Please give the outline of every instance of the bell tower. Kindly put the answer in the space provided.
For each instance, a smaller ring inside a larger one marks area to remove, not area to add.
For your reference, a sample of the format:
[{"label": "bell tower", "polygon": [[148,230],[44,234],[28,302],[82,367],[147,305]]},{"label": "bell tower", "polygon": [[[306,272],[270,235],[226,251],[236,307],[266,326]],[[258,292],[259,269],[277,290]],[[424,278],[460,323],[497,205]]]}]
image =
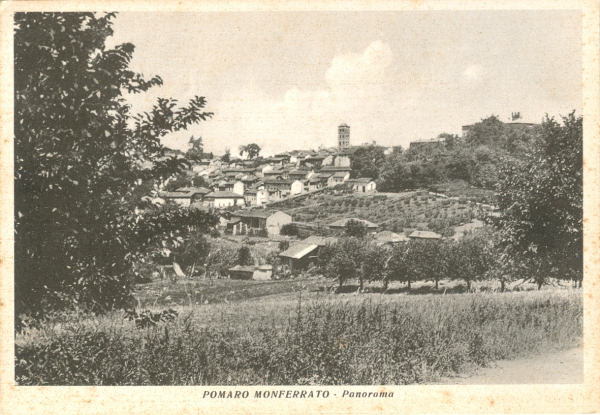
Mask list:
[{"label": "bell tower", "polygon": [[345,149],[349,147],[350,145],[350,126],[344,123],[338,126],[338,145],[339,149]]}]

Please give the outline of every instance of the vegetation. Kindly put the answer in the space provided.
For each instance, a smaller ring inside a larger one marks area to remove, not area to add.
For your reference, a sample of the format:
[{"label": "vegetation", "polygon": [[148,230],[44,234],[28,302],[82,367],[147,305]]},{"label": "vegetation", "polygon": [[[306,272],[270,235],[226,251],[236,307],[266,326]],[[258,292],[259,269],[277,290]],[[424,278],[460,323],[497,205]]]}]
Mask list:
[{"label": "vegetation", "polygon": [[351,237],[362,238],[366,235],[368,230],[366,224],[357,220],[351,219],[346,224],[345,228],[345,232],[346,236]]},{"label": "vegetation", "polygon": [[16,341],[16,382],[20,385],[140,385],[339,384],[404,384],[425,383],[495,360],[556,348],[566,348],[578,345],[582,330],[582,300],[578,293],[564,291],[535,295],[531,293],[481,294],[417,297],[404,297],[400,302],[388,296],[386,300],[365,301],[353,296],[344,301],[326,301],[291,300],[206,306],[180,313],[174,322],[163,322],[141,329],[120,313],[85,321],[69,318],[59,327],[47,326],[25,332]]},{"label": "vegetation", "polygon": [[239,149],[241,157],[243,154],[247,154],[248,159],[255,159],[259,154],[261,150],[260,146],[257,145],[259,144],[253,143],[249,143],[251,144],[239,146],[241,147]]},{"label": "vegetation", "polygon": [[576,118],[572,113],[563,119],[563,126],[553,119],[547,119],[542,125],[540,134],[537,138],[533,147],[522,161],[506,165],[501,174],[501,179],[498,184],[499,196],[499,205],[503,214],[496,223],[501,233],[507,264],[512,267],[525,268],[541,287],[548,276],[575,280],[581,284],[583,276],[583,222],[582,117]]},{"label": "vegetation", "polygon": [[135,47],[131,44],[122,44],[110,49],[105,46],[106,38],[112,34],[113,13],[100,15],[93,13],[16,13],[15,18],[15,199],[15,301],[17,314],[24,311],[39,312],[53,307],[78,306],[100,311],[125,305],[130,301],[134,267],[142,251],[158,237],[169,238],[182,235],[192,223],[211,225],[199,212],[169,210],[165,216],[152,207],[148,215],[136,192],[138,188],[149,181],[162,181],[186,167],[183,160],[166,156],[161,137],[207,119],[213,114],[204,110],[206,99],[197,96],[182,107],[173,99],[160,99],[148,113],[134,115],[124,100],[123,93],[140,93],[162,83],[160,76],[146,79],[128,68]]}]

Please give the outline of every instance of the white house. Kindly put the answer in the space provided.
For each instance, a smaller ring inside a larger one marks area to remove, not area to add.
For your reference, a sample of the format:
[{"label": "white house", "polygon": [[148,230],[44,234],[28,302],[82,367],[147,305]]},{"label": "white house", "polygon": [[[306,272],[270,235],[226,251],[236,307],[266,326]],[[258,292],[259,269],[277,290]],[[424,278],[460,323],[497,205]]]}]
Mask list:
[{"label": "white house", "polygon": [[355,179],[351,179],[346,182],[351,187],[353,191],[363,193],[376,192],[376,183],[372,179],[368,178],[359,178]]},{"label": "white house", "polygon": [[235,206],[244,206],[245,203],[244,196],[237,193],[226,191],[216,191],[207,194],[204,198],[205,205],[210,207],[219,208],[223,208]]},{"label": "white house", "polygon": [[297,180],[296,180],[292,182],[290,189],[290,195],[293,195],[303,193],[304,189],[304,185],[303,181]]},{"label": "white house", "polygon": [[240,195],[244,195],[244,183],[241,181],[236,181],[233,185],[232,191],[234,192],[232,193],[236,193]]},{"label": "white house", "polygon": [[346,171],[340,171],[336,172],[328,178],[327,185],[330,187],[332,187],[345,182],[350,178],[350,173]]},{"label": "white house", "polygon": [[269,235],[278,235],[280,232],[283,225],[288,224],[292,222],[292,217],[289,215],[281,211],[275,211],[275,212],[263,210],[244,210],[232,213],[232,219],[240,218],[240,220],[247,228],[259,230],[261,229],[266,230]]},{"label": "white house", "polygon": [[245,192],[244,197],[247,205],[254,206],[261,206],[268,202],[268,193],[264,188],[258,189],[247,189]]}]

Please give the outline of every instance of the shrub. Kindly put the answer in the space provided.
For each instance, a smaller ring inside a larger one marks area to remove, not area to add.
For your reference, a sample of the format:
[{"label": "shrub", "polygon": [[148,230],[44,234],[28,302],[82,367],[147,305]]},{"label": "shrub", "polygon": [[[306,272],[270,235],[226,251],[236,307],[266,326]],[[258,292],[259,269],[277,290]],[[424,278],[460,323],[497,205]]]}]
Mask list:
[{"label": "shrub", "polygon": [[280,232],[282,235],[293,236],[297,236],[298,234],[298,229],[297,225],[293,223],[288,223],[290,224],[284,224],[281,228]]}]

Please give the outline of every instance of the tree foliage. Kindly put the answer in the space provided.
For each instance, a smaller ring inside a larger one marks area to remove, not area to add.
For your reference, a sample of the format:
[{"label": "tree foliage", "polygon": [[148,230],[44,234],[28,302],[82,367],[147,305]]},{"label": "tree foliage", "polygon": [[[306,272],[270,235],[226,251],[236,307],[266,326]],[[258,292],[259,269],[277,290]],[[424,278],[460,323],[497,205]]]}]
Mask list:
[{"label": "tree foliage", "polygon": [[251,143],[247,145],[243,145],[239,147],[240,157],[244,154],[246,154],[249,160],[250,159],[255,159],[259,154],[261,150],[260,146],[257,146],[259,145],[255,143]]},{"label": "tree foliage", "polygon": [[583,223],[582,118],[572,113],[563,118],[562,126],[552,118],[548,118],[543,122],[540,134],[534,143],[533,149],[521,160],[506,164],[501,173],[501,178],[498,184],[499,202],[503,215],[496,223],[502,233],[505,248],[514,256],[521,259],[541,285],[545,276],[551,276],[581,280],[583,269],[582,257],[583,247]]},{"label": "tree foliage", "polygon": [[374,179],[378,179],[380,167],[385,160],[384,148],[379,146],[370,145],[368,146],[361,146],[352,154],[351,159],[352,173],[353,177],[368,177]]},{"label": "tree foliage", "polygon": [[368,229],[366,224],[357,220],[351,219],[346,222],[344,231],[346,236],[350,237],[363,238],[367,233]]},{"label": "tree foliage", "polygon": [[186,230],[191,220],[201,220],[198,213],[172,213],[180,222],[167,221],[153,210],[147,218],[136,191],[143,183],[154,180],[164,180],[187,166],[184,160],[166,156],[160,138],[211,117],[212,113],[204,111],[206,99],[197,96],[181,107],[174,99],[160,98],[150,111],[133,115],[124,98],[123,93],[140,93],[163,83],[160,77],[144,78],[128,68],[135,47],[127,42],[110,49],[104,44],[111,33],[115,14],[75,13],[17,13],[14,18],[15,98],[15,290],[17,311],[38,310],[45,305],[63,306],[82,305],[98,311],[125,304],[130,298],[132,264],[137,253],[159,235]]}]

